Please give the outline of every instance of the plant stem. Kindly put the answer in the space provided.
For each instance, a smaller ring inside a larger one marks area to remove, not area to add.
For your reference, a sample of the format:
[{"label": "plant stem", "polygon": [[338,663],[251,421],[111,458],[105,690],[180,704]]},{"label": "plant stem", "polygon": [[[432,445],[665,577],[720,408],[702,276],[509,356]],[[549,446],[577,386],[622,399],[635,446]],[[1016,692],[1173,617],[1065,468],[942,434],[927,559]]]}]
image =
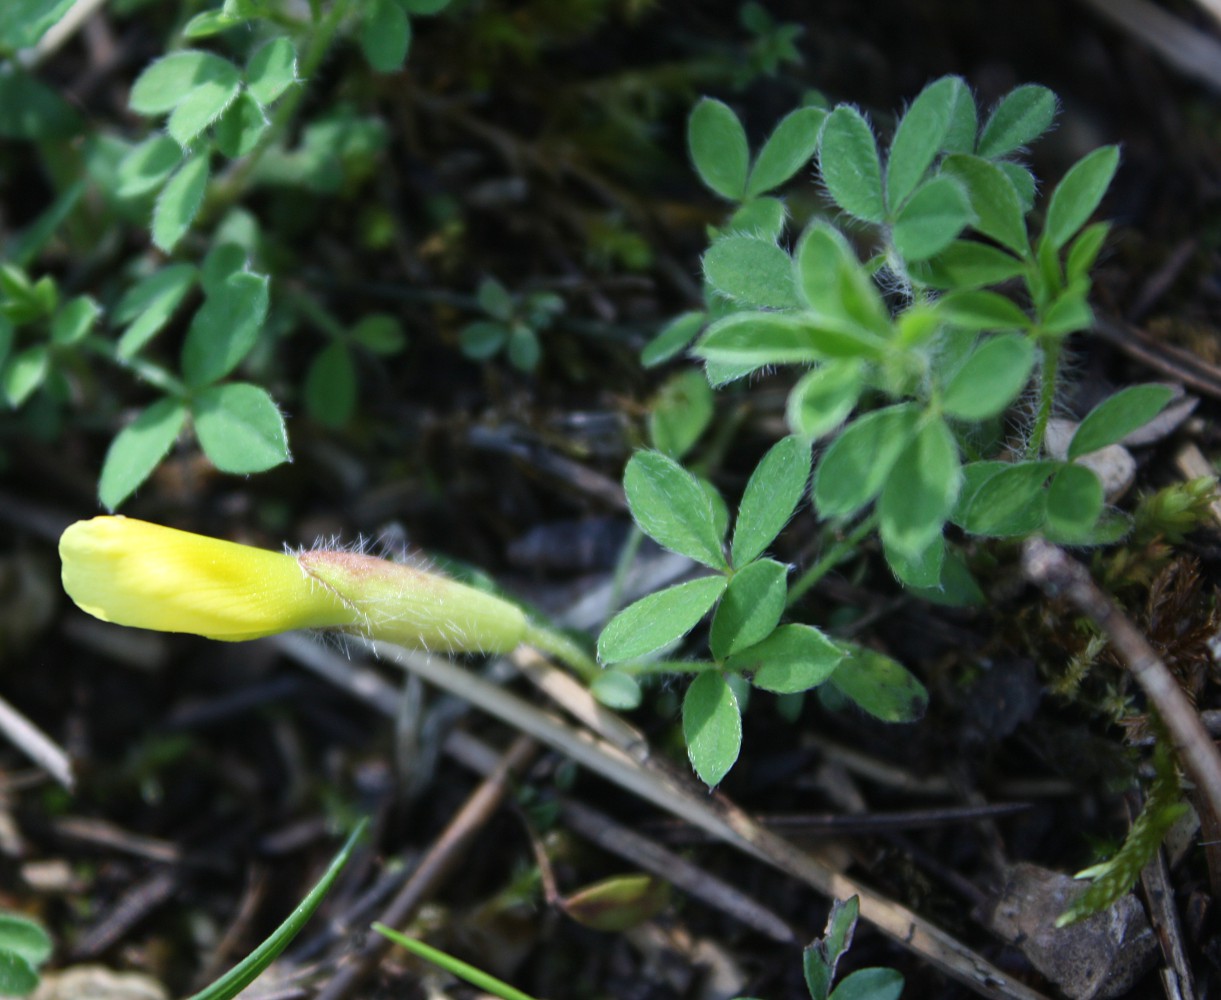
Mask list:
[{"label": "plant stem", "polygon": [[527,624],[526,634],[523,640],[525,644],[532,646],[562,662],[570,668],[588,684],[603,674],[601,667],[575,642],[562,633],[532,621]]},{"label": "plant stem", "polygon": [[864,537],[876,528],[879,518],[876,509],[859,522],[850,533],[836,543],[789,588],[787,605],[791,607],[811,588],[850,553]]},{"label": "plant stem", "polygon": [[1036,460],[1041,453],[1053,407],[1061,345],[1060,339],[1053,337],[1044,337],[1041,343],[1044,357],[1040,377],[1040,392],[1039,407],[1034,428],[1024,456],[1028,460]]},{"label": "plant stem", "polygon": [[658,660],[646,662],[632,662],[617,664],[612,669],[636,677],[664,674],[669,675],[682,673],[693,674],[724,669],[721,665],[712,661],[684,660]]}]

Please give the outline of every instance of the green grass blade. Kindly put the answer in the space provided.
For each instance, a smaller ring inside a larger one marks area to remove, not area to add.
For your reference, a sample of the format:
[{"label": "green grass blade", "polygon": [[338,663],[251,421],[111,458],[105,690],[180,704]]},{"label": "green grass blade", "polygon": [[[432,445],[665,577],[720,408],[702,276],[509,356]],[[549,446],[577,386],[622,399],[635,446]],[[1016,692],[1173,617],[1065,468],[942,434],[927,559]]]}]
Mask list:
[{"label": "green grass blade", "polygon": [[287,947],[314,913],[346,864],[369,823],[366,818],[358,824],[319,881],[285,921],[257,948],[240,963],[212,984],[188,1000],[231,1000],[257,978]]},{"label": "green grass blade", "polygon": [[533,1000],[535,999],[485,972],[448,954],[393,930],[380,923],[373,923],[372,929],[415,955],[440,967],[480,989],[506,1000]]}]

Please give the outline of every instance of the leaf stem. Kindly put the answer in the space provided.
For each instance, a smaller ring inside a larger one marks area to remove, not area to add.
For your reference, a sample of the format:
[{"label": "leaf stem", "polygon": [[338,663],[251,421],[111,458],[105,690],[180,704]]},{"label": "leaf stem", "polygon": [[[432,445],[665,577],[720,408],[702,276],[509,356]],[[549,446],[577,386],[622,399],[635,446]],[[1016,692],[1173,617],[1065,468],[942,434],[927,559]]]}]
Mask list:
[{"label": "leaf stem", "polygon": [[855,526],[852,531],[829,548],[819,560],[796,580],[789,588],[787,606],[791,607],[810,589],[853,551],[862,539],[877,527],[880,517],[875,509]]},{"label": "leaf stem", "polygon": [[568,666],[587,683],[591,682],[604,674],[600,666],[574,641],[562,633],[533,621],[529,621],[527,627],[523,642],[555,658]]},{"label": "leaf stem", "polygon": [[1040,374],[1040,396],[1035,425],[1024,456],[1028,460],[1036,460],[1041,453],[1053,407],[1061,348],[1061,341],[1055,337],[1045,337],[1040,340],[1043,351],[1043,362]]}]

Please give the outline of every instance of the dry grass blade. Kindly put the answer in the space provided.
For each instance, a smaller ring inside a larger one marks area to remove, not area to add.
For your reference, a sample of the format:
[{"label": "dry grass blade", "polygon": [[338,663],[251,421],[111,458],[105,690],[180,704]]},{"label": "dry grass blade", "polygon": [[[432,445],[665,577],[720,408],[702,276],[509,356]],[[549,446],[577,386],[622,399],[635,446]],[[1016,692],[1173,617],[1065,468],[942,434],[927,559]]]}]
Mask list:
[{"label": "dry grass blade", "polygon": [[1207,85],[1215,91],[1221,91],[1221,42],[1147,0],[1081,0],[1105,18],[1145,43],[1178,71]]}]

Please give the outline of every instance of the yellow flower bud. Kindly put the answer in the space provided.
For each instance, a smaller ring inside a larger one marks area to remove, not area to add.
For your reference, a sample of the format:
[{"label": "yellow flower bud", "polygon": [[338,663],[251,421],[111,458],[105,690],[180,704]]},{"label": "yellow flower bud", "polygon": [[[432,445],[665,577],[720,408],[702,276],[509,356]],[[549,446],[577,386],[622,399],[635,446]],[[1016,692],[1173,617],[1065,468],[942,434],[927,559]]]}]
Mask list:
[{"label": "yellow flower bud", "polygon": [[64,532],[59,545],[64,589],[79,607],[102,620],[161,631],[184,632],[227,641],[247,640],[294,629],[340,629],[413,647],[459,651],[506,652],[519,644],[526,631],[526,618],[515,605],[440,576],[360,554],[318,550],[289,555],[223,541],[115,515],[75,523]]}]

